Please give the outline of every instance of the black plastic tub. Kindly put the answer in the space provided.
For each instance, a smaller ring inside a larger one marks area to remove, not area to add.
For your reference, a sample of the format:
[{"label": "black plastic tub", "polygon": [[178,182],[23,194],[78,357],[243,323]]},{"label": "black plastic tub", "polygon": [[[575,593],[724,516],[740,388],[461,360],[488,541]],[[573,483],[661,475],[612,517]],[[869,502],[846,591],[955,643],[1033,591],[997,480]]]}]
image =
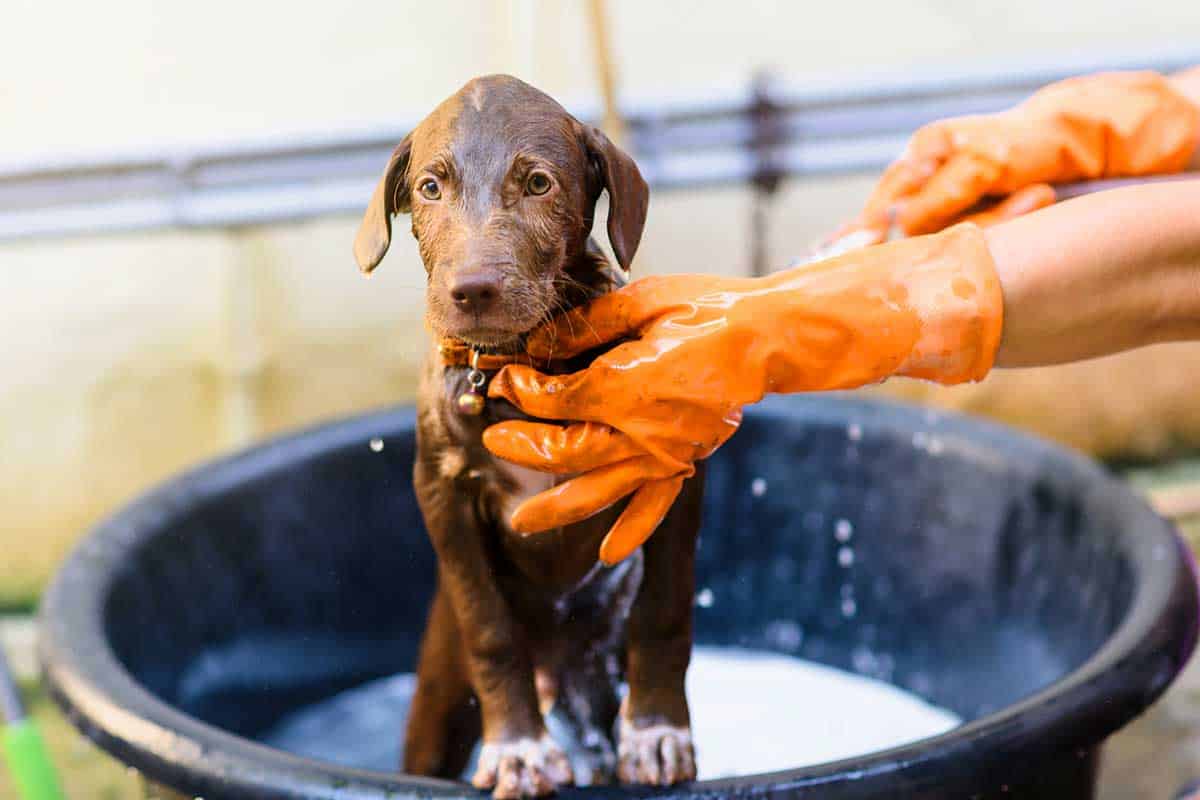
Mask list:
[{"label": "black plastic tub", "polygon": [[[1197,629],[1197,594],[1191,559],[1173,530],[1128,489],[1087,460],[993,425],[896,405],[826,397],[774,400],[749,411],[742,431],[712,459],[698,577],[709,601],[695,610],[699,642],[778,651],[848,669],[863,668],[857,652],[887,654],[887,679],[960,714],[967,722],[947,734],[867,756],[789,771],[651,791],[614,788],[563,792],[568,796],[875,798],[1091,798],[1101,743],[1158,697],[1190,657]],[[436,570],[408,480],[413,454],[413,414],[401,409],[317,428],[200,468],[145,496],[93,531],[64,566],[44,600],[41,657],[53,695],[88,738],[149,777],[189,795],[213,798],[380,798],[478,795],[463,784],[345,768],[267,748],[253,740],[287,712],[384,675],[411,670]],[[854,569],[839,563],[834,524],[843,519],[854,524]],[[838,586],[852,580],[858,611],[850,620],[839,610]]]}]

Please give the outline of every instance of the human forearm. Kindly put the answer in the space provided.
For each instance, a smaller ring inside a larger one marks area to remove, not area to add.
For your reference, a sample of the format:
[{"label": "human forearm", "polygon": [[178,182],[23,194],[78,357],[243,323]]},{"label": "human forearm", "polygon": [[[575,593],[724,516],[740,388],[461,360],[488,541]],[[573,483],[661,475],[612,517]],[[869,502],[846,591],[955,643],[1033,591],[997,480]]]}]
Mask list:
[{"label": "human forearm", "polygon": [[1164,341],[1200,338],[1200,179],[1191,181],[1128,188],[1087,196],[996,226],[986,232],[1005,297],[1004,329],[995,365],[1005,367],[1038,366],[1079,360]]}]

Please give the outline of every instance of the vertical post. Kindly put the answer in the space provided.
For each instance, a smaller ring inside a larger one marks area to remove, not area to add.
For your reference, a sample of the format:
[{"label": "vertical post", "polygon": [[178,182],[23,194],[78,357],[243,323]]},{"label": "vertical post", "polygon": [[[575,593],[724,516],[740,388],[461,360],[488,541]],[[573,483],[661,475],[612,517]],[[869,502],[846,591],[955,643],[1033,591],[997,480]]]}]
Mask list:
[{"label": "vertical post", "polygon": [[782,115],[770,92],[770,76],[760,71],[753,80],[749,113],[752,127],[751,148],[755,164],[752,179],[753,193],[750,224],[751,232],[751,274],[758,277],[767,274],[770,264],[769,241],[769,218],[771,205],[784,174],[776,156],[776,149],[783,142]]},{"label": "vertical post", "polygon": [[261,395],[264,375],[269,359],[269,304],[277,301],[267,290],[271,253],[264,245],[262,230],[250,228],[227,228],[226,233],[234,247],[233,263],[226,265],[227,282],[224,302],[225,344],[222,362],[226,380],[223,390],[223,407],[224,447],[239,448],[252,443],[262,432]]},{"label": "vertical post", "polygon": [[626,146],[626,129],[617,104],[617,80],[608,27],[607,12],[605,0],[589,0],[589,12],[593,37],[593,47],[595,55],[603,105],[603,119],[602,126],[611,140],[619,146]]}]

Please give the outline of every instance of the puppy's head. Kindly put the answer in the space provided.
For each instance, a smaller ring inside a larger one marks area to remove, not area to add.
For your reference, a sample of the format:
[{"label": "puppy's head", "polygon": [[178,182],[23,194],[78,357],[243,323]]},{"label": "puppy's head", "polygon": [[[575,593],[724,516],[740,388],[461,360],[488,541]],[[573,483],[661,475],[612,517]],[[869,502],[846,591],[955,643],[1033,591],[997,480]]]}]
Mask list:
[{"label": "puppy's head", "polygon": [[396,148],[369,204],[353,248],[360,269],[370,273],[390,246],[392,215],[411,212],[412,228],[427,272],[429,319],[435,333],[489,348],[514,347],[526,333],[560,309],[565,288],[582,278],[572,271],[595,266],[585,255],[596,200],[604,189],[610,194],[608,235],[618,262],[627,270],[640,240],[648,204],[648,189],[632,158],[613,145],[599,130],[578,121],[547,95],[510,76],[487,76],[471,81],[432,112]]}]

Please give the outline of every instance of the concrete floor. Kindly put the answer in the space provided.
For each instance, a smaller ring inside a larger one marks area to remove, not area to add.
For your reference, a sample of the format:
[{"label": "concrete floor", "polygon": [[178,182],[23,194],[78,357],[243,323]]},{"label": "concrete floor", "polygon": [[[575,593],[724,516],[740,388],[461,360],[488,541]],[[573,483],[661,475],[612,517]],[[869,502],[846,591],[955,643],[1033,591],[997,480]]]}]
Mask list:
[{"label": "concrete floor", "polygon": [[1200,778],[1200,659],[1193,658],[1187,669],[1158,703],[1148,712],[1109,740],[1104,752],[1098,800],[1171,800],[1183,785]]}]

